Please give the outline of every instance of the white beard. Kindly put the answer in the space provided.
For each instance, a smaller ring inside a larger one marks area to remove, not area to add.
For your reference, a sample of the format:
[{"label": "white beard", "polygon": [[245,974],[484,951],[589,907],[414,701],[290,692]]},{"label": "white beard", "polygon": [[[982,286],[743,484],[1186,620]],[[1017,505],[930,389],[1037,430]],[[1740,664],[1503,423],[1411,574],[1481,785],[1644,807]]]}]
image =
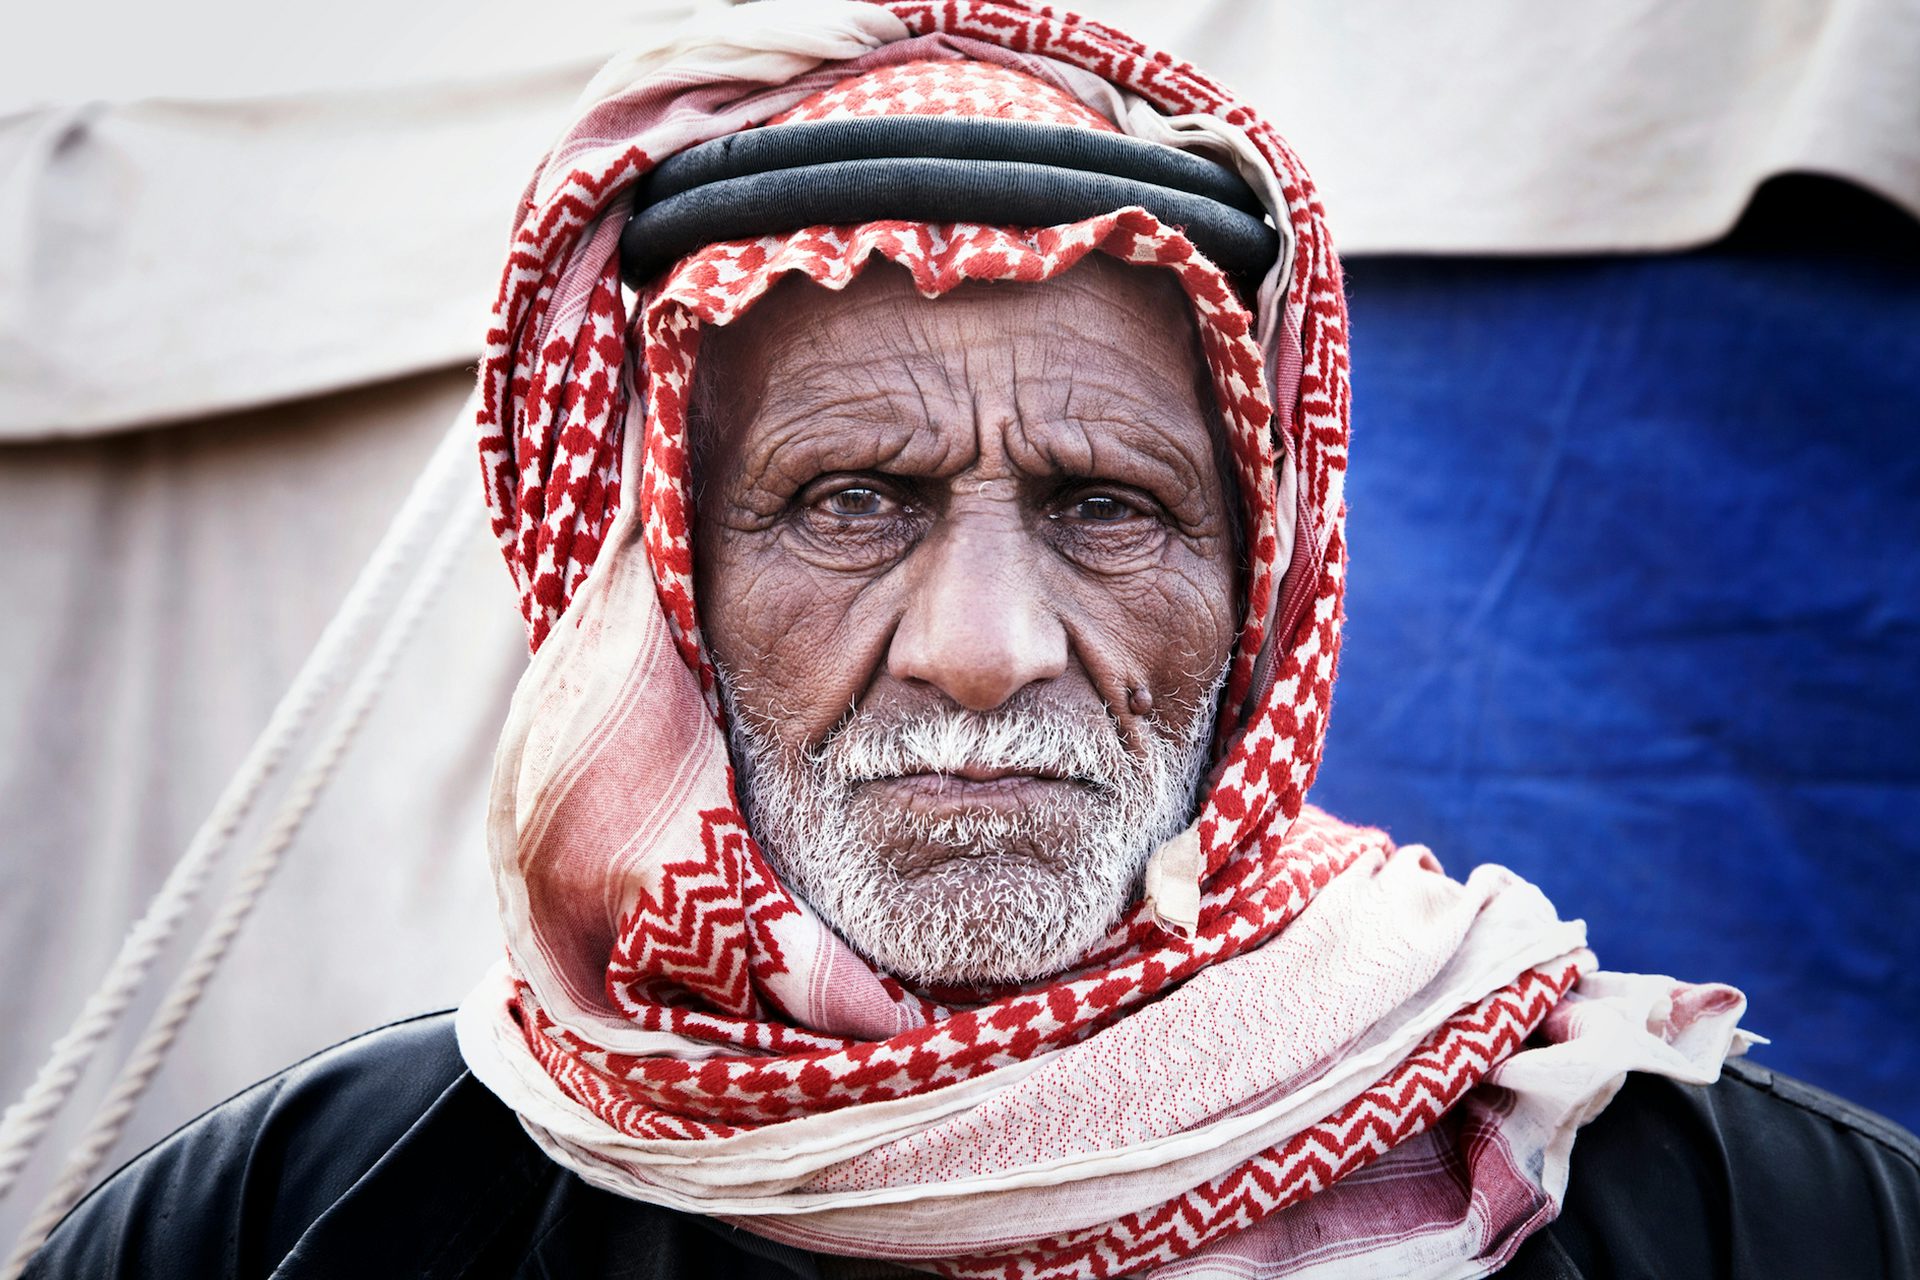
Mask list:
[{"label": "white beard", "polygon": [[[815,750],[788,754],[768,726],[741,714],[729,673],[721,672],[720,690],[728,712],[731,745],[750,827],[782,880],[855,949],[888,973],[914,982],[969,985],[1028,981],[1063,971],[1107,934],[1131,901],[1151,852],[1186,827],[1209,755],[1219,680],[1180,739],[1165,738],[1149,723],[1144,757],[1128,751],[1110,717],[1091,721],[1017,701],[995,712],[937,711],[900,720],[856,713]],[[856,794],[862,783],[914,773],[951,773],[970,766],[1060,774],[1083,782],[1055,803],[1014,812],[978,808],[939,815],[915,813]],[[965,851],[907,875],[891,851],[903,846]]]}]

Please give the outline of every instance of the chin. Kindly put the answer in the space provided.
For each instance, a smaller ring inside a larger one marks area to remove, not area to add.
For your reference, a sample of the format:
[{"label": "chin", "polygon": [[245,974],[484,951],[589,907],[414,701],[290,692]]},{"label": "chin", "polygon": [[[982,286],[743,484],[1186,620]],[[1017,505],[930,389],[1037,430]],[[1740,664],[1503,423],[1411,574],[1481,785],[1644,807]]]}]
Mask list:
[{"label": "chin", "polygon": [[803,895],[847,943],[887,973],[916,984],[969,986],[1034,981],[1068,970],[1110,931],[1134,897],[1145,856],[1069,829],[1025,831],[999,842],[965,830],[969,823],[954,821],[905,839],[897,821],[889,831],[866,831],[859,842],[869,854],[792,876]]}]

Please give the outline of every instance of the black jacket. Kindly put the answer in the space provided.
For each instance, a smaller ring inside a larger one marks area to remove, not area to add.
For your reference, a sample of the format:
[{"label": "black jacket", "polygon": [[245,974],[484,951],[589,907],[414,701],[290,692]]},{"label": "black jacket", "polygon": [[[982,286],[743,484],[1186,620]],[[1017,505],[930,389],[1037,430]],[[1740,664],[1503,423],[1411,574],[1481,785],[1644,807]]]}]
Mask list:
[{"label": "black jacket", "polygon": [[[317,1055],[207,1113],[129,1164],[68,1216],[25,1274],[32,1280],[66,1277],[207,1280],[218,1277],[427,1277],[660,1280],[701,1277],[783,1280],[820,1275],[817,1258],[702,1218],[626,1200],[590,1187],[539,1152],[508,1109],[464,1070],[447,1013],[384,1027]],[[1805,1085],[1737,1060],[1715,1086],[1700,1088],[1637,1074],[1575,1144],[1568,1199],[1561,1219],[1529,1240],[1502,1276],[1511,1279],[1920,1277],[1920,1143],[1897,1126]]]}]

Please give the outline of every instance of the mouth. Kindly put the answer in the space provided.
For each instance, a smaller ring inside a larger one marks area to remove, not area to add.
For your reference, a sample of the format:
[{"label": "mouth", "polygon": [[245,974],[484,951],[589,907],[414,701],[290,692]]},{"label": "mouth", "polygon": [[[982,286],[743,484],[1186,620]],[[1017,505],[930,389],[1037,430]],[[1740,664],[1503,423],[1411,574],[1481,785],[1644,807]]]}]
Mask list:
[{"label": "mouth", "polygon": [[924,777],[974,783],[986,783],[1012,779],[1027,778],[1044,781],[1078,781],[1061,772],[1045,768],[998,767],[982,765],[967,765],[947,771],[926,771],[905,775],[909,777]]},{"label": "mouth", "polygon": [[1017,811],[1039,804],[1058,802],[1063,796],[1099,790],[1091,781],[1048,770],[969,766],[955,770],[916,772],[869,779],[858,788],[870,796],[908,809],[925,813],[972,808]]}]

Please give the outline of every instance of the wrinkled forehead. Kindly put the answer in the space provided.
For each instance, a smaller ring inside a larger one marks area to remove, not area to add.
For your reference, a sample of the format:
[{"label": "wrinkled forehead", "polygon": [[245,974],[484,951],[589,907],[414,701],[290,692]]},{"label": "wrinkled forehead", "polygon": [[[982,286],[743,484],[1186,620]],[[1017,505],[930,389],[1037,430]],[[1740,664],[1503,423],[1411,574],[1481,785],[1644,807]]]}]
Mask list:
[{"label": "wrinkled forehead", "polygon": [[694,412],[705,423],[722,406],[733,420],[756,415],[772,387],[789,400],[832,398],[868,382],[883,368],[899,371],[916,386],[929,377],[949,391],[977,396],[1041,383],[1067,395],[1076,384],[1099,383],[1136,400],[1143,415],[1169,400],[1212,404],[1211,388],[1190,303],[1173,274],[1095,254],[1045,282],[965,282],[931,300],[919,293],[909,272],[890,262],[876,262],[842,289],[826,289],[800,273],[785,277],[742,312],[704,331],[695,374]]}]

